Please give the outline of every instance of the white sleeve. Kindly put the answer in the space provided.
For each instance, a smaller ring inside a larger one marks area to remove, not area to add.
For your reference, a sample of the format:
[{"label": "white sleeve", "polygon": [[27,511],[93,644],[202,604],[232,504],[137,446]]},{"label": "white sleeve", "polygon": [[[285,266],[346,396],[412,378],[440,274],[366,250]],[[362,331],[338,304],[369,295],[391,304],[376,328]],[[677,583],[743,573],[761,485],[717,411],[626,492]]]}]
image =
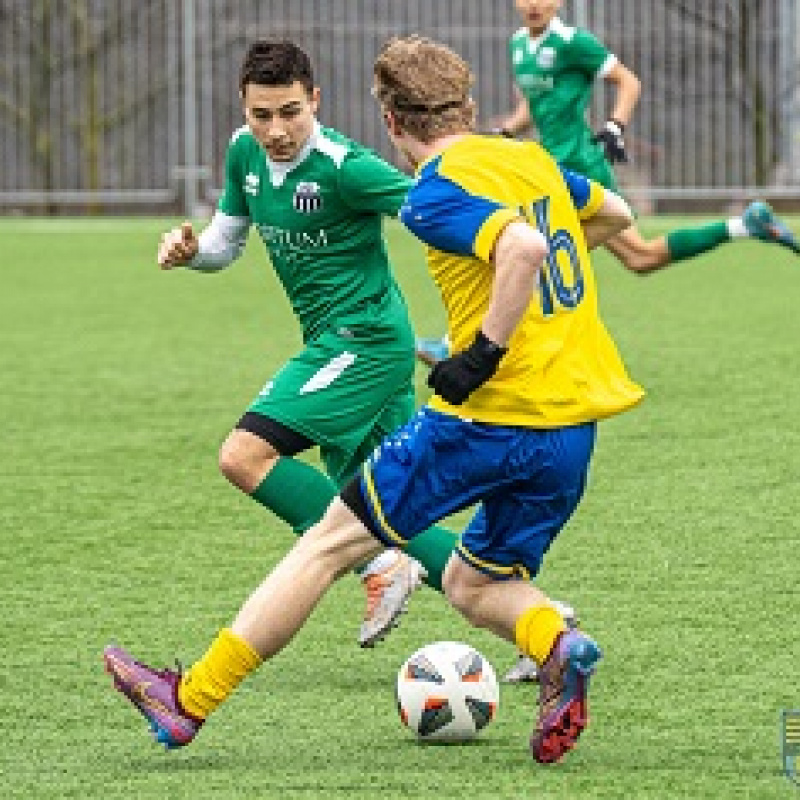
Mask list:
[{"label": "white sleeve", "polygon": [[226,267],[240,255],[245,245],[250,225],[250,218],[231,216],[217,210],[208,225],[199,235],[199,251],[187,265],[188,268],[205,272],[213,272],[218,271]]},{"label": "white sleeve", "polygon": [[613,54],[609,53],[597,73],[597,77],[603,78],[619,63],[617,57]]}]

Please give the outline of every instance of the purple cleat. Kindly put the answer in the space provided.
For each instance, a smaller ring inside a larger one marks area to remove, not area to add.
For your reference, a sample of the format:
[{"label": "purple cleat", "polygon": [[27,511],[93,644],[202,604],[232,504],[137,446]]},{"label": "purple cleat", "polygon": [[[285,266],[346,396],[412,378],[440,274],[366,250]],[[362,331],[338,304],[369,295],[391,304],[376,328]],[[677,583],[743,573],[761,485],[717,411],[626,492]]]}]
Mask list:
[{"label": "purple cleat", "polygon": [[185,712],[179,705],[177,691],[181,678],[181,672],[169,669],[157,670],[133,659],[131,655],[121,648],[110,646],[105,649],[103,654],[106,670],[113,676],[115,688],[127,697],[131,702],[149,722],[156,741],[171,749],[190,744],[204,722]]},{"label": "purple cleat", "polygon": [[574,746],[588,722],[587,694],[589,678],[602,654],[598,646],[590,637],[578,630],[569,629],[558,636],[548,657],[539,670],[540,691],[538,721],[530,743],[532,754],[536,761],[542,763],[556,762]]}]

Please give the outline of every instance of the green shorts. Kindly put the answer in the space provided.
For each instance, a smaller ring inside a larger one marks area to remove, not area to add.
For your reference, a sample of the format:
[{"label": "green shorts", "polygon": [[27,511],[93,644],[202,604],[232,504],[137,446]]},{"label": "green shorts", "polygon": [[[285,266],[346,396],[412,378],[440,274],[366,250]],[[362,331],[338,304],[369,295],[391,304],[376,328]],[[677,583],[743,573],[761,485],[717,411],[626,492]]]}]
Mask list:
[{"label": "green shorts", "polygon": [[412,331],[403,327],[388,326],[354,332],[348,329],[322,333],[282,367],[265,386],[247,411],[267,416],[318,444],[326,471],[338,486],[343,485],[384,438],[411,417],[415,408],[413,377],[415,363]]}]

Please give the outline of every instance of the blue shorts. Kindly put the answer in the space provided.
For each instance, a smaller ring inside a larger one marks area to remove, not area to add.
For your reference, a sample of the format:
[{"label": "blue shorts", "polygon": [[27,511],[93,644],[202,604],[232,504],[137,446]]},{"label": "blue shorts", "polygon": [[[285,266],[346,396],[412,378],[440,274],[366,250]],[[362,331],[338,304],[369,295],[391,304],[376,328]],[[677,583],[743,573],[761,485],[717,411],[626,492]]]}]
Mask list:
[{"label": "blue shorts", "polygon": [[401,546],[441,518],[478,502],[480,507],[463,534],[457,550],[462,558],[477,569],[498,578],[529,577],[538,573],[544,553],[575,510],[583,493],[595,438],[595,422],[554,429],[537,429],[481,424],[422,408],[412,419],[383,442],[361,469],[361,492],[373,519],[373,532],[388,546]]}]

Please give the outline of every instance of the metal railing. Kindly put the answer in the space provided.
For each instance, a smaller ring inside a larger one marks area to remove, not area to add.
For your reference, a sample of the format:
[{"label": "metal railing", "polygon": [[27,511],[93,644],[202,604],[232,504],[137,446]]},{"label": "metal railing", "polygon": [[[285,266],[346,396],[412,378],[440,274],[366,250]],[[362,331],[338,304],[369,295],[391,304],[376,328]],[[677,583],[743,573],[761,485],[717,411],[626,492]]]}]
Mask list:
[{"label": "metal railing", "polygon": [[[320,119],[392,158],[376,109],[369,95],[372,62],[382,42],[393,34],[419,32],[447,41],[471,61],[477,76],[475,95],[484,121],[508,111],[513,99],[507,39],[520,24],[512,0],[117,0],[0,0],[0,208],[45,212],[189,209],[214,202],[222,183],[224,154],[229,136],[242,122],[237,86],[238,67],[248,42],[261,35],[293,37],[311,53],[323,94]],[[650,201],[736,200],[752,194],[800,199],[800,90],[798,86],[800,15],[793,0],[629,0],[565,0],[562,18],[588,27],[642,79],[643,93],[628,134],[634,164],[620,171],[628,193]],[[600,124],[611,99],[601,82],[590,114]]]}]

